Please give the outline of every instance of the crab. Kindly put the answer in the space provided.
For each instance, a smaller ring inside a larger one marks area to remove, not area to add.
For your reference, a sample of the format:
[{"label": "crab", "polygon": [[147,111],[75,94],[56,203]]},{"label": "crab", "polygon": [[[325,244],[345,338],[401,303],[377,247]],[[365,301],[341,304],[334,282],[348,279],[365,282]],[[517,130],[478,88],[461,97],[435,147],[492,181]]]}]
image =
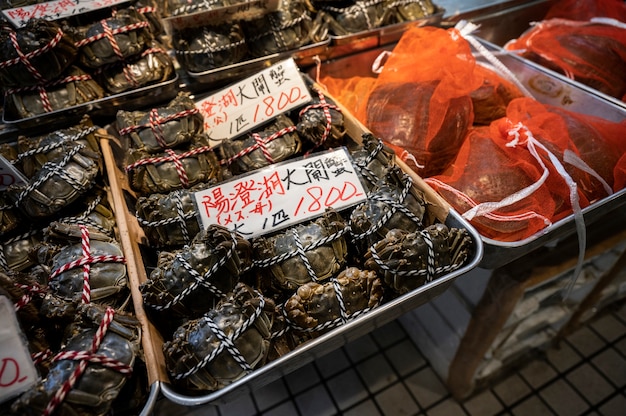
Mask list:
[{"label": "crab", "polygon": [[141,331],[139,323],[134,316],[93,304],[84,304],[78,309],[76,319],[68,329],[62,350],[54,357],[47,376],[12,402],[11,410],[16,414],[29,415],[41,415],[56,411],[60,414],[76,414],[104,415],[109,414],[114,400],[119,394],[131,374],[140,350]]},{"label": "crab", "polygon": [[300,331],[322,332],[339,326],[379,306],[383,299],[384,292],[383,285],[375,270],[362,270],[356,267],[349,267],[341,271],[338,276],[322,284],[315,282],[309,282],[299,287],[296,291],[284,304],[284,311],[288,324]]},{"label": "crab", "polygon": [[165,149],[162,153],[150,154],[141,150],[131,148],[129,151],[126,169],[131,187],[135,190],[145,195],[155,193],[168,193],[177,189],[187,189],[199,183],[214,183],[220,181],[223,171],[216,155],[205,136],[199,136],[193,142],[186,146],[175,149]]},{"label": "crab", "polygon": [[157,265],[150,274],[149,279],[139,287],[146,307],[159,312],[167,312],[168,316],[197,318],[208,311],[231,291],[239,281],[240,274],[248,269],[252,263],[251,244],[240,235],[218,225],[211,225],[195,236],[191,244],[179,250],[159,252]]},{"label": "crab", "polygon": [[426,199],[423,192],[413,186],[413,181],[409,176],[402,172],[400,168],[395,165],[386,170],[382,180],[368,193],[367,200],[354,208],[350,215],[350,225],[355,246],[363,253],[367,247],[384,237],[389,230],[399,228],[409,231],[414,231],[423,228],[427,207]]},{"label": "crab", "polygon": [[103,89],[91,76],[77,66],[72,66],[59,77],[53,81],[35,86],[26,86],[13,88],[6,90],[7,108],[12,115],[17,118],[29,118],[48,113],[78,106],[103,98],[105,94]]},{"label": "crab", "polygon": [[255,257],[254,265],[269,276],[270,286],[276,286],[280,289],[291,292],[295,290],[300,286],[311,281],[323,281],[335,276],[344,266],[347,262],[347,253],[348,249],[345,236],[348,230],[345,223],[337,211],[329,210],[322,216],[307,223],[296,225],[274,235],[257,237],[253,242]]},{"label": "crab", "polygon": [[245,36],[241,24],[237,22],[233,22],[195,28],[188,28],[175,31],[172,42],[177,59],[182,68],[191,73],[200,73],[238,63],[244,60],[248,52]]},{"label": "crab", "polygon": [[235,174],[243,173],[262,168],[289,158],[299,153],[301,149],[301,140],[292,121],[286,115],[282,114],[274,118],[272,122],[264,126],[262,130],[252,132],[241,138],[223,140],[218,148],[221,158],[221,163],[226,166]]},{"label": "crab", "polygon": [[5,238],[0,245],[0,268],[5,272],[13,271],[20,272],[27,271],[36,265],[36,261],[30,256],[31,252],[43,241],[43,230],[34,228],[22,233],[9,238]]},{"label": "crab", "polygon": [[189,93],[179,92],[177,96],[164,106],[151,109],[147,111],[134,111],[118,110],[116,117],[117,126],[120,136],[128,139],[130,147],[150,153],[160,152],[167,148],[174,148],[191,142],[204,131],[202,114],[197,109]]},{"label": "crab", "polygon": [[324,95],[321,91],[317,91],[317,97],[312,102],[301,109],[298,116],[297,129],[299,135],[314,144],[315,148],[319,147],[330,148],[341,146],[345,137],[346,133],[344,125],[344,118],[341,109],[329,98]]},{"label": "crab", "polygon": [[311,14],[303,0],[283,0],[278,10],[267,13],[246,23],[243,27],[250,55],[254,57],[259,57],[294,50],[304,46],[312,42],[312,21]]},{"label": "crab", "polygon": [[190,244],[192,240],[200,231],[200,227],[197,217],[197,209],[194,198],[193,193],[205,189],[207,184],[198,184],[189,189],[176,190],[166,194],[151,194],[147,196],[140,196],[135,205],[135,214],[139,224],[142,228],[149,244],[154,247],[176,247]]},{"label": "crab", "polygon": [[232,293],[200,318],[187,321],[176,330],[171,340],[164,343],[163,348],[167,369],[173,381],[190,389],[214,391],[224,387],[240,379],[265,363],[270,349],[272,332],[272,318],[275,308],[261,293],[240,282],[235,287]]},{"label": "crab", "polygon": [[171,58],[168,54],[164,46],[153,40],[146,47],[142,52],[138,54],[119,62],[100,67],[94,72],[94,76],[107,92],[113,94],[118,94],[143,87],[160,83],[172,79],[175,73],[174,64]]},{"label": "crab", "polygon": [[470,255],[472,248],[472,241],[467,229],[449,227],[444,224],[439,223],[431,225],[420,231],[412,232],[401,229],[391,229],[384,238],[371,246],[365,256],[365,268],[379,272],[383,277],[385,285],[397,293],[404,294],[434,280],[440,276],[458,269],[466,262]]},{"label": "crab", "polygon": [[81,64],[89,68],[96,69],[105,65],[122,61],[139,54],[144,51],[153,39],[153,35],[150,30],[150,24],[144,16],[138,13],[136,9],[130,7],[118,10],[112,17],[103,19],[88,26],[77,28],[76,36],[81,39],[75,43],[79,48],[79,60]]},{"label": "crab", "polygon": [[65,242],[58,245],[51,242],[49,238],[38,246],[34,251],[41,265],[49,270],[48,286],[49,290],[44,299],[41,308],[41,313],[51,319],[66,320],[75,313],[78,304],[94,302],[119,306],[128,302],[129,292],[127,271],[123,252],[118,242],[107,236],[92,232],[85,226],[79,226],[80,236],[75,236],[68,234],[65,238]]},{"label": "crab", "polygon": [[386,19],[386,24],[423,19],[433,15],[437,12],[437,8],[431,0],[385,0],[385,7],[389,14]]},{"label": "crab", "polygon": [[5,87],[15,88],[27,86],[34,86],[57,80],[75,60],[78,50],[72,39],[57,23],[41,19],[30,19],[25,26],[17,30],[13,29],[6,21],[0,24],[0,77],[0,83]]},{"label": "crab", "polygon": [[366,184],[371,191],[384,177],[395,164],[395,154],[393,150],[387,146],[379,139],[370,133],[363,133],[362,138],[362,145],[350,150],[354,164],[363,178],[366,179]]},{"label": "crab", "polygon": [[28,183],[11,185],[7,189],[7,194],[14,204],[32,218],[49,217],[67,207],[94,187],[95,180],[102,170],[102,158],[97,140],[94,134],[98,127],[91,125],[89,118],[85,118],[81,124],[67,129],[57,130],[46,135],[29,140],[17,141],[20,148],[19,162],[28,179]]}]

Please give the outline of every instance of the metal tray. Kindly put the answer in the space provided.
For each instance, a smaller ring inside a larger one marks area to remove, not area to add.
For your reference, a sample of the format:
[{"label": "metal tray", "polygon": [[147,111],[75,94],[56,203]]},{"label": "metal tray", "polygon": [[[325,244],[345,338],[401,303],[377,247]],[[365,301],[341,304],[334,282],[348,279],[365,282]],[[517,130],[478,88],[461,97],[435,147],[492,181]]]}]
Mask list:
[{"label": "metal tray", "polygon": [[[165,367],[165,363],[161,347],[163,340],[158,332],[147,319],[145,313],[137,314],[151,334],[152,347],[148,353],[151,368],[158,374],[161,392],[167,399],[185,406],[192,406],[209,403],[216,404],[228,402],[242,393],[254,391],[275,380],[391,321],[405,313],[435,298],[445,291],[457,277],[478,266],[483,254],[483,248],[480,236],[467,221],[449,207],[440,196],[402,162],[398,160],[398,165],[412,178],[415,186],[423,191],[429,204],[429,215],[452,227],[467,229],[475,249],[464,266],[410,292],[389,301],[375,309],[353,320],[303,344],[285,355],[257,369],[235,382],[217,391],[197,394],[191,394],[187,391],[182,391],[171,383]],[[147,272],[141,254],[146,247],[140,247],[140,242],[145,240],[143,233],[131,211],[133,206],[125,196],[132,194],[125,174],[119,164],[123,163],[123,149],[114,137],[102,141],[103,156],[107,162],[107,172],[112,188],[117,189],[114,201],[116,215],[125,217],[120,222],[124,252],[134,255],[127,263],[134,266],[130,272],[133,296],[136,308],[142,308],[142,299],[137,286],[147,279]],[[366,130],[359,122],[344,111],[346,129],[348,136],[358,141]]]},{"label": "metal tray", "polygon": [[112,95],[78,105],[26,118],[18,118],[12,104],[5,99],[2,121],[8,126],[22,131],[35,132],[43,130],[49,131],[58,127],[75,124],[80,120],[83,115],[88,114],[93,118],[98,117],[114,117],[119,107],[130,110],[138,109],[171,100],[177,93],[179,89],[179,75],[175,73],[169,80]]},{"label": "metal tray", "polygon": [[437,5],[437,11],[430,16],[420,19],[383,26],[379,28],[357,32],[352,34],[339,36],[337,35],[330,35],[331,42],[326,55],[327,59],[337,58],[346,55],[388,44],[397,42],[405,31],[411,27],[418,27],[430,25],[437,25],[441,23],[445,10]]},{"label": "metal tray", "polygon": [[299,66],[306,66],[314,64],[314,56],[324,57],[327,52],[328,45],[330,44],[330,37],[326,40],[301,47],[301,48],[269,55],[240,62],[201,72],[183,71],[189,76],[189,83],[188,88],[194,90],[220,87],[237,79],[241,79],[260,71],[277,62],[292,57]]}]

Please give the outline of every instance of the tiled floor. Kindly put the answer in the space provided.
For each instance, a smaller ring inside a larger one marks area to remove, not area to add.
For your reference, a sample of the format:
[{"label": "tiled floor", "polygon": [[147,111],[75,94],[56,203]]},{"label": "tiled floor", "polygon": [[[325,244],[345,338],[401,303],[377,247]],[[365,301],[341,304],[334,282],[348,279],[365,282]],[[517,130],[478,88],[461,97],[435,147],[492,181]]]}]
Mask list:
[{"label": "tiled floor", "polygon": [[486,416],[495,415],[533,416],[548,415],[570,416],[585,415],[626,416],[626,301],[610,307],[586,325],[568,337],[559,349],[549,349],[526,365],[461,403],[454,400],[438,376],[412,341],[407,331],[398,321],[394,321],[251,394],[220,406],[206,405],[185,408],[164,399],[159,400],[154,411],[155,415],[283,416],[370,415]]}]

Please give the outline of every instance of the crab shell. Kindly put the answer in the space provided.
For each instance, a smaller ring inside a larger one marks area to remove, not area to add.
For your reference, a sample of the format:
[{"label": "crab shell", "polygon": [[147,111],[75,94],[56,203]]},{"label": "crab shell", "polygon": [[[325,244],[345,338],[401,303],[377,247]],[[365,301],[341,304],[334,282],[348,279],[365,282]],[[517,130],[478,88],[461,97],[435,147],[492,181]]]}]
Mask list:
[{"label": "crab shell", "polygon": [[[328,281],[323,284],[312,282],[307,283],[299,287],[295,293],[285,302],[284,309],[288,322],[294,325],[299,329],[312,330],[319,330],[332,327],[344,322],[342,318],[348,319],[358,312],[373,308],[381,303],[384,292],[382,283],[376,272],[371,270],[361,270],[356,267],[349,267],[341,272],[336,278],[345,307],[345,314],[343,318],[335,286],[332,281]],[[329,323],[333,325],[324,326]]]},{"label": "crab shell", "polygon": [[[108,415],[113,402],[120,393],[129,376],[96,363],[89,363],[82,375],[57,409],[55,414],[82,415]],[[55,394],[80,363],[77,361],[68,359],[55,361],[51,366],[47,376],[34,387],[21,395],[13,404],[11,409],[15,414],[32,415],[41,415]],[[129,317],[121,317],[123,324],[117,323],[118,314],[114,314],[114,319],[95,354],[109,358],[132,367],[139,353],[140,343],[140,327],[137,321]],[[81,307],[77,320],[71,327],[62,351],[89,351],[98,328],[97,324],[82,322],[83,314],[94,314],[94,312],[83,312]],[[115,331],[120,327],[123,331]]]},{"label": "crab shell", "polygon": [[251,56],[258,57],[297,49],[310,43],[310,35],[312,28],[312,19],[303,0],[282,0],[279,10],[267,13],[246,23],[243,27],[246,37],[249,51]]},{"label": "crab shell", "polygon": [[[114,42],[106,36],[86,43],[79,48],[79,60],[86,67],[94,69],[132,57],[142,52],[153,38],[147,19],[132,8],[118,10],[114,17],[99,21],[87,27],[78,29],[84,41],[105,33],[104,25],[108,26],[112,32],[121,31],[112,35]],[[142,26],[142,22],[147,24]]]},{"label": "crab shell", "polygon": [[[272,321],[271,313],[267,313],[263,310],[254,318],[255,314],[260,306],[260,296],[249,286],[239,283],[231,295],[219,303],[216,308],[208,312],[201,318],[188,321],[176,330],[171,341],[164,342],[163,349],[168,371],[175,377],[180,377],[196,367],[196,371],[182,379],[190,388],[213,391],[222,388],[248,374],[235,360],[226,347],[201,368],[197,368],[201,361],[223,347],[222,342],[209,326],[208,321],[213,322],[232,342],[250,368],[254,369],[264,364],[269,351]],[[253,323],[243,331],[244,323],[250,319],[254,319]]]},{"label": "crab shell", "polygon": [[[70,140],[63,134],[52,134],[40,142],[39,155],[45,161],[40,168],[35,167],[33,175],[27,184],[16,184],[7,188],[7,194],[21,210],[31,217],[36,218],[47,217],[57,213],[74,202],[93,187],[102,168],[102,158],[98,148],[92,148],[90,140]],[[51,152],[45,152],[45,145],[55,147]]]},{"label": "crab shell", "polygon": [[[103,88],[84,71],[78,67],[72,66],[58,79],[68,81],[63,83],[56,83],[48,86],[43,85],[37,88],[33,87],[25,90],[19,88],[16,92],[12,92],[7,96],[8,104],[8,108],[20,118],[29,118],[54,111],[62,110],[77,106],[103,98],[105,94]],[[41,94],[44,94],[51,107],[46,108]],[[44,90],[44,92],[40,92],[40,88]]]},{"label": "crab shell", "polygon": [[[208,149],[208,142],[205,136],[200,136],[186,149],[180,148],[172,150],[180,162],[188,180],[187,186],[182,181],[175,162],[170,159],[141,165],[129,170],[129,181],[133,189],[144,194],[159,193],[168,193],[174,190],[188,188],[199,183],[212,183],[221,180],[222,170],[216,155],[212,149]],[[128,165],[144,160],[151,160],[164,157],[171,158],[170,153],[166,152],[153,154],[130,148],[128,156]],[[187,154],[187,152],[198,150],[203,150],[195,154]],[[187,155],[183,157],[179,155]]]},{"label": "crab shell", "polygon": [[394,151],[383,143],[383,141],[377,138],[370,133],[364,133],[362,137],[362,144],[356,148],[351,150],[351,155],[354,163],[362,177],[366,179],[368,188],[370,190],[374,189],[375,185],[381,181],[387,173],[391,167],[395,165],[395,155]]},{"label": "crab shell", "polygon": [[166,194],[155,194],[139,197],[135,205],[137,218],[150,245],[157,247],[173,247],[190,244],[192,240],[201,230],[197,217],[197,208],[194,201],[193,193],[206,188],[207,184],[199,184],[189,189],[176,190]]},{"label": "crab shell", "polygon": [[30,232],[7,239],[4,239],[0,246],[0,255],[2,262],[6,267],[6,271],[25,271],[35,265],[36,261],[31,257],[31,253],[41,242],[44,234],[40,231],[32,231]]},{"label": "crab shell", "polygon": [[190,28],[174,32],[173,44],[176,57],[182,68],[193,73],[200,73],[233,64],[243,61],[248,51],[242,27],[238,22],[208,26],[203,26],[199,28]]},{"label": "crab shell", "polygon": [[[256,257],[255,264],[260,268],[264,268],[273,283],[284,290],[291,291],[308,282],[317,280],[321,281],[336,275],[346,263],[348,249],[345,237],[342,233],[345,229],[345,223],[339,214],[335,211],[328,211],[324,215],[313,221],[295,226],[273,236],[265,237],[259,237],[253,241],[254,252]],[[282,261],[278,261],[279,256],[291,255]],[[322,240],[330,238],[327,242],[316,247]],[[303,246],[303,252],[298,251],[298,244]],[[311,268],[307,268],[307,262]]]},{"label": "crab shell", "polygon": [[203,134],[203,118],[201,113],[195,110],[195,104],[188,93],[179,92],[177,96],[164,107],[155,108],[149,111],[131,111],[119,110],[116,115],[117,128],[121,131],[126,128],[132,128],[136,126],[142,126],[141,128],[131,131],[124,136],[130,138],[130,147],[150,153],[162,152],[163,148],[158,139],[163,141],[167,148],[175,148],[191,141],[198,135]]},{"label": "crab shell", "polygon": [[[0,26],[0,62],[9,62],[19,57],[18,53],[10,38],[12,32],[16,34],[16,39],[21,52],[25,55],[47,48],[46,51],[28,59],[29,64],[41,77],[37,78],[28,68],[22,60],[18,60],[15,64],[0,68],[0,82],[4,87],[17,87],[32,86],[56,80],[75,60],[78,50],[70,36],[62,30],[57,23],[41,19],[31,19],[24,27],[16,31],[5,23]],[[48,48],[54,38],[60,35],[60,40],[55,46]]]},{"label": "crab shell", "polygon": [[256,147],[255,134],[259,136],[261,140],[267,139],[276,133],[295,126],[293,123],[286,115],[282,114],[275,118],[273,122],[268,125],[262,130],[247,135],[243,138],[231,139],[223,140],[218,148],[222,160],[234,174],[239,174],[262,168],[289,158],[299,153],[301,149],[301,140],[296,131],[287,132],[265,143],[265,153],[260,146]]},{"label": "crab shell", "polygon": [[297,126],[297,130],[300,136],[308,140],[317,147],[322,146],[325,148],[334,148],[342,145],[346,132],[344,124],[344,118],[340,109],[336,107],[334,101],[320,93],[311,103],[306,106],[300,111]]},{"label": "crab shell", "polygon": [[464,264],[469,257],[472,246],[472,240],[467,230],[462,228],[449,228],[444,224],[439,223],[428,226],[423,231],[411,232],[400,229],[394,229],[389,231],[384,239],[373,245],[365,256],[365,268],[377,271],[382,274],[385,284],[400,295],[415,289],[443,274],[455,270]]},{"label": "crab shell", "polygon": [[[217,225],[212,225],[196,235],[191,244],[182,249],[169,252],[163,250],[159,254],[158,261],[149,278],[140,288],[146,306],[152,309],[167,311],[168,315],[178,317],[198,317],[210,310],[222,298],[232,291],[238,282],[241,272],[252,264],[251,244],[241,236]],[[208,283],[213,287],[205,287]],[[192,268],[194,273],[187,269]]]},{"label": "crab shell", "polygon": [[167,53],[164,47],[154,41],[147,47],[152,48],[145,51],[124,61],[106,66],[97,71],[96,78],[100,84],[111,94],[119,94],[131,90],[167,81],[172,78],[175,72],[173,61]]},{"label": "crab shell", "polygon": [[385,0],[386,9],[393,9],[389,14],[386,24],[399,22],[416,20],[425,18],[434,14],[437,9],[431,0],[423,0],[403,1],[399,2],[396,0]]},{"label": "crab shell", "polygon": [[[114,297],[125,290],[128,286],[128,281],[125,264],[118,262],[103,261],[89,265],[89,283],[92,299],[101,301]],[[80,296],[83,289],[83,267],[74,267],[58,275],[49,281],[50,291],[57,296],[67,300],[73,300]],[[64,246],[52,259],[51,270],[56,270],[72,262],[84,258],[83,247],[81,243]],[[102,241],[91,238],[90,243],[90,255],[94,257],[101,256],[112,256],[123,257],[123,253],[118,243],[114,241]]]},{"label": "crab shell", "polygon": [[342,36],[368,30],[374,29],[383,25],[388,12],[383,0],[366,1],[358,0],[349,3],[346,7],[336,7],[333,5],[321,7],[321,12],[328,16],[326,19],[332,33],[336,35]]},{"label": "crab shell", "polygon": [[368,199],[354,208],[350,216],[350,224],[356,246],[362,250],[368,246],[385,237],[388,231],[395,228],[411,231],[415,231],[422,228],[427,206],[424,194],[412,185],[412,181],[410,177],[401,173],[397,165],[387,170],[384,177],[368,195]]}]

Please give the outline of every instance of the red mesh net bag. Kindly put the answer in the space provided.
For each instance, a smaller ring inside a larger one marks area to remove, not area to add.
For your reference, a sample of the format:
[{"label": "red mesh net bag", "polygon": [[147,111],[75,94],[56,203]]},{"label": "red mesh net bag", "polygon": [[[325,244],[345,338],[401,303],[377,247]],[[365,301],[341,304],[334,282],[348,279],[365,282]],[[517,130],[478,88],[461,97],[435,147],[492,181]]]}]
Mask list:
[{"label": "red mesh net bag", "polygon": [[476,127],[470,130],[453,164],[442,174],[425,180],[436,190],[459,212],[467,218],[481,235],[500,241],[518,241],[529,237],[550,224],[556,205],[546,181],[542,182],[543,169],[524,146],[508,146],[512,139],[508,131],[513,129],[514,125],[505,119],[501,119],[488,126]]},{"label": "red mesh net bag", "polygon": [[626,121],[618,123],[595,117],[569,111],[560,107],[545,105],[528,98],[513,100],[507,110],[507,117],[514,122],[521,122],[532,131],[536,139],[555,155],[568,173],[577,184],[583,206],[608,196],[612,193],[614,181],[613,172],[621,155],[626,151],[626,143],[623,139],[626,135]]},{"label": "red mesh net bag", "polygon": [[513,83],[507,80],[498,73],[490,68],[481,65],[477,65],[474,72],[482,78],[481,86],[469,93],[472,100],[474,115],[474,125],[487,125],[495,120],[505,116],[508,103],[515,98],[523,97],[524,93]]},{"label": "red mesh net bag", "polygon": [[[357,114],[371,131],[392,146],[401,157],[409,163],[420,176],[427,177],[440,173],[452,162],[460,147],[468,129],[473,124],[473,107],[469,94],[481,85],[482,79],[474,72],[476,64],[469,45],[456,29],[445,30],[433,27],[411,28],[404,34],[387,59],[368,97],[365,111]],[[406,151],[410,156],[402,155]]]},{"label": "red mesh net bag", "polygon": [[595,17],[606,17],[615,19],[621,21],[626,22],[626,3],[622,0],[561,0],[550,7],[544,19],[561,18],[572,20],[585,21],[590,20]]},{"label": "red mesh net bag", "polygon": [[505,45],[505,49],[518,51],[520,55],[526,58],[611,96],[622,100],[626,99],[626,35],[626,28],[622,25],[597,22],[585,22],[562,19],[549,19],[538,23],[515,40],[510,41]]},{"label": "red mesh net bag", "polygon": [[384,141],[423,178],[443,171],[453,160],[468,129],[473,123],[473,107],[470,92],[480,87],[483,81],[480,75],[474,73],[476,63],[469,46],[456,29],[445,30],[433,27],[414,27],[406,31],[384,62],[380,73],[368,76],[340,77],[321,74],[319,81],[335,99],[343,105],[373,133]]}]

